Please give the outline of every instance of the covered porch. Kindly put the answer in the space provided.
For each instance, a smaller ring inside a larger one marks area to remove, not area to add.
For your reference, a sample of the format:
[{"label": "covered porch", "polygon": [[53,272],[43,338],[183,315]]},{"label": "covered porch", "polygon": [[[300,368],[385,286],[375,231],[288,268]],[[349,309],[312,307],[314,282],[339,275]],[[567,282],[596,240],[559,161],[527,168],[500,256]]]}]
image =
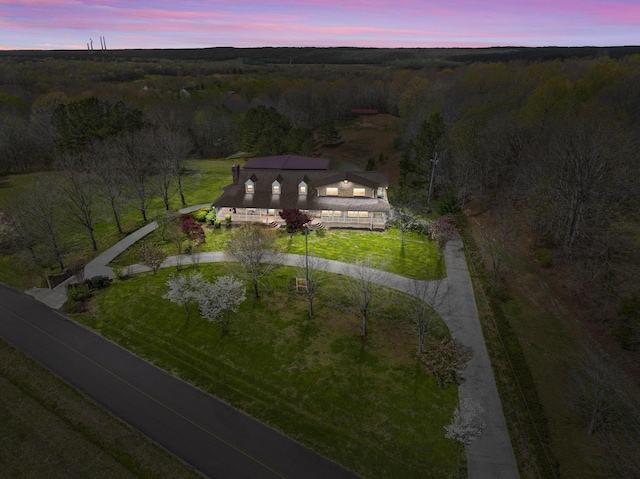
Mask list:
[{"label": "covered porch", "polygon": [[[354,211],[328,210],[300,210],[309,215],[312,219],[310,226],[313,228],[321,227],[328,228],[336,227],[347,228],[386,229],[387,216],[386,212]],[[285,222],[279,215],[277,209],[247,208],[235,208],[222,208],[218,211],[217,219],[224,223],[226,215],[231,215],[232,223],[260,222],[268,225],[279,226],[284,226]]]}]

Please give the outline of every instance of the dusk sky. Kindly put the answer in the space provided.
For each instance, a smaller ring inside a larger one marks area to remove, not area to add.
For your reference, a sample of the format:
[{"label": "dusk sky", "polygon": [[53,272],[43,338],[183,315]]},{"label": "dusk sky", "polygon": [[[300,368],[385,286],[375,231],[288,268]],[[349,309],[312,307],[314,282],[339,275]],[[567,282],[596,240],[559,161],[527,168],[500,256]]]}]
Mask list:
[{"label": "dusk sky", "polygon": [[532,46],[605,46],[640,45],[640,0],[340,0],[232,0],[224,1],[164,0],[160,1],[132,0],[93,1],[83,0],[30,0],[14,1],[0,0],[0,49],[84,49],[92,37],[94,49],[100,49],[100,36],[105,37],[108,48],[193,48],[223,46],[247,47],[282,46],[443,47]]}]

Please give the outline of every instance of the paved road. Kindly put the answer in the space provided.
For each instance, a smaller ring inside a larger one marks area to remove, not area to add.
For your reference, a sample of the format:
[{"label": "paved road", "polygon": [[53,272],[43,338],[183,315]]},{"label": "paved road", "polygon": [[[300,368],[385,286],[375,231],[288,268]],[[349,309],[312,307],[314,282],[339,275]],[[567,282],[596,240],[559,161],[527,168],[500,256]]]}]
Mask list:
[{"label": "paved road", "polygon": [[0,335],[37,360],[100,404],[195,468],[212,478],[318,478],[356,478],[356,475],[231,407],[181,381],[79,325],[22,293],[0,286]]}]

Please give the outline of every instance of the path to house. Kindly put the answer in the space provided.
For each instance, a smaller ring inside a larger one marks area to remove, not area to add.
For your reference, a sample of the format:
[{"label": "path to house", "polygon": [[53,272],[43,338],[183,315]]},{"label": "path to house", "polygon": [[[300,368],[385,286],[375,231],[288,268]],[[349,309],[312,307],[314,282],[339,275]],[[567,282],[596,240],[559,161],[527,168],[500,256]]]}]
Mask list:
[{"label": "path to house", "polygon": [[[444,297],[437,297],[435,307],[450,329],[452,336],[473,349],[473,356],[464,373],[465,381],[459,388],[459,400],[468,399],[480,405],[483,411],[479,419],[486,424],[482,437],[466,447],[469,479],[511,479],[520,477],[518,471],[496,384],[478,316],[473,290],[464,254],[462,240],[456,239],[448,242],[445,249],[447,277],[439,286],[439,294],[447,293]],[[114,272],[106,265],[116,256],[155,229],[158,224],[151,223],[126,238],[93,260],[85,269],[85,278],[101,274],[114,277]],[[378,281],[385,286],[412,294],[414,290],[414,280],[385,272],[377,272]],[[58,295],[49,294],[40,298],[53,307],[60,307],[66,298],[65,285],[60,285]],[[324,259],[322,269],[339,274],[349,274],[350,265]],[[200,263],[229,261],[224,252],[200,253],[195,258]],[[161,267],[171,267],[179,264],[186,265],[192,263],[194,257],[188,256],[168,257]],[[278,262],[290,265],[299,265],[302,257],[295,255],[283,255],[278,257]],[[141,265],[131,265],[123,272],[132,274],[149,271],[148,267]],[[194,211],[205,205],[198,205],[180,212]],[[38,291],[31,292],[38,300]],[[431,286],[436,287],[436,283],[432,281]]]}]

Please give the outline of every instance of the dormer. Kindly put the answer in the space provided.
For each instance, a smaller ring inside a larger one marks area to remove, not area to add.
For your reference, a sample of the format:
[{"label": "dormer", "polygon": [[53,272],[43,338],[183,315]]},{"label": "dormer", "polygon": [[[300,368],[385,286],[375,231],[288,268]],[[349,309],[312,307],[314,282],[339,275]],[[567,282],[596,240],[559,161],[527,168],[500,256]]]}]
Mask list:
[{"label": "dormer", "polygon": [[305,174],[305,176],[302,180],[298,185],[298,191],[299,195],[304,195],[308,194],[309,188],[309,180],[307,176]]},{"label": "dormer", "polygon": [[253,174],[245,183],[245,193],[249,194],[253,194],[255,192],[257,177]]},{"label": "dormer", "polygon": [[281,194],[282,189],[282,185],[283,179],[281,175],[277,175],[279,176],[273,181],[272,186],[272,193],[273,195],[277,195]]}]

